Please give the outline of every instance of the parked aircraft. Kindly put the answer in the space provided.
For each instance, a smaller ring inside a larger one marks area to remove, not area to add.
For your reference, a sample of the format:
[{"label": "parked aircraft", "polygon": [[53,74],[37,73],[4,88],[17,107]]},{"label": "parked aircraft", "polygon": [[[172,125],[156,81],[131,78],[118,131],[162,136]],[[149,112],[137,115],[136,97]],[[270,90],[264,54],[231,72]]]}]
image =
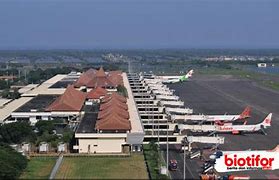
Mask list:
[{"label": "parked aircraft", "polygon": [[240,120],[245,119],[250,117],[251,109],[250,107],[246,107],[242,113],[237,115],[200,115],[175,115],[177,114],[171,115],[171,119],[175,121],[176,120],[184,120],[185,122],[190,121],[205,122],[216,122],[214,123],[221,125],[225,123],[223,122],[232,122],[236,120]]},{"label": "parked aircraft", "polygon": [[271,122],[272,114],[271,112],[261,123],[253,125],[248,125],[244,124],[240,125],[233,125],[232,123],[228,123],[221,125],[216,124],[212,125],[192,125],[182,124],[178,125],[178,129],[181,130],[186,130],[186,129],[190,130],[194,132],[210,132],[223,133],[227,133],[238,134],[248,132],[258,132],[260,131],[266,134],[265,130],[266,128],[271,126]]},{"label": "parked aircraft", "polygon": [[155,80],[156,79],[161,79],[162,83],[176,83],[185,81],[192,77],[192,76],[194,72],[193,68],[192,70],[189,71],[186,75],[180,76],[156,76]]}]

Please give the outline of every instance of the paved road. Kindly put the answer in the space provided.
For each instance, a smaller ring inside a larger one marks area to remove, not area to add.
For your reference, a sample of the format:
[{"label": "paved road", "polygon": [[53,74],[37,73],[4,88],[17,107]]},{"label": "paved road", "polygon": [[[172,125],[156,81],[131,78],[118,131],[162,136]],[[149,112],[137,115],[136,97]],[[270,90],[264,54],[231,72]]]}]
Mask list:
[{"label": "paved road", "polygon": [[50,175],[49,178],[50,179],[54,179],[58,171],[63,160],[63,154],[60,154],[57,160],[56,159],[56,163],[52,170]]},{"label": "paved road", "polygon": [[[180,152],[173,147],[173,145],[169,145],[171,146],[169,152],[169,160],[173,159],[177,160],[178,164],[178,169],[175,171],[170,171],[170,175],[172,179],[179,179],[183,178],[184,174],[183,175],[184,166],[183,164],[184,154]],[[185,171],[187,179],[197,179],[198,176],[199,178],[199,171],[201,170],[200,165],[202,163],[196,160],[191,160],[187,158],[186,159],[186,167]],[[166,158],[166,146],[162,144],[161,149],[163,152],[165,160]]]}]

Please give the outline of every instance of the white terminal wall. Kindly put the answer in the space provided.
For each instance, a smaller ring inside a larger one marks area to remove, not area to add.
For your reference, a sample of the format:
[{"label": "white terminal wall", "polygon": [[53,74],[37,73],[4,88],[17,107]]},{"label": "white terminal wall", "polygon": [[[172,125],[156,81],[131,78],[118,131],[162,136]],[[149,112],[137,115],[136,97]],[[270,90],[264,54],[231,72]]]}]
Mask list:
[{"label": "white terminal wall", "polygon": [[79,139],[79,153],[121,153],[122,151],[122,145],[125,144],[125,138],[104,138],[100,139]]}]

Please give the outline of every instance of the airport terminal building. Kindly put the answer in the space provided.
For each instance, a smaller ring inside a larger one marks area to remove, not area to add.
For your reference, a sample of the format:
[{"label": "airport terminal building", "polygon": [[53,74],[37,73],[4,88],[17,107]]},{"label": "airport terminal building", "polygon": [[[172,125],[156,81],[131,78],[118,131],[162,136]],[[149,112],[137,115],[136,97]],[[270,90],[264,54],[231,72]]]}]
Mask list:
[{"label": "airport terminal building", "polygon": [[[119,71],[115,71],[105,72],[101,67],[99,70],[91,69],[83,73],[72,73],[65,75],[60,74],[55,76],[41,84],[29,85],[20,90],[21,94],[20,98],[5,104],[0,110],[0,123],[8,123],[22,121],[26,121],[33,125],[40,120],[62,120],[75,130],[75,143],[72,147],[77,153],[123,153],[131,151],[140,151],[144,136],[144,132],[128,80],[126,73]],[[116,91],[118,86],[124,86],[127,91],[125,97]]]}]

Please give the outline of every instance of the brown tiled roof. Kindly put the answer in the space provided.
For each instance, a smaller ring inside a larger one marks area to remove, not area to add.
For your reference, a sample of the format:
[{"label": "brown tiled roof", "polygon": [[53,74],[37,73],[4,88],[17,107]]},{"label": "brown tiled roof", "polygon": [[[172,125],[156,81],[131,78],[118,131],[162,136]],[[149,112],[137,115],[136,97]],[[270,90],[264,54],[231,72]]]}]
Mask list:
[{"label": "brown tiled roof", "polygon": [[101,103],[100,110],[104,110],[112,106],[116,106],[115,107],[117,106],[122,109],[127,110],[128,108],[127,104],[125,103],[123,103],[117,100],[114,99],[110,101],[102,104]]},{"label": "brown tiled roof", "polygon": [[123,121],[119,118],[115,116],[113,117],[108,120],[98,120],[96,123],[95,129],[96,128],[98,130],[127,130],[125,131],[131,130],[131,125],[130,121]]},{"label": "brown tiled roof", "polygon": [[110,71],[108,74],[108,79],[116,85],[119,86],[117,85],[121,85],[125,84],[123,82],[122,71]]},{"label": "brown tiled roof", "polygon": [[106,88],[116,87],[116,85],[109,80],[106,76],[96,76],[90,80],[86,85],[86,87],[93,88],[101,87]]},{"label": "brown tiled roof", "polygon": [[97,71],[93,69],[90,69],[81,75],[79,79],[74,83],[75,87],[78,87],[85,86],[89,88],[95,88],[100,87],[107,88],[116,87],[119,85],[123,85],[123,79],[121,73],[123,72],[119,71],[110,71],[107,75],[102,67]]},{"label": "brown tiled roof", "polygon": [[107,99],[106,102],[102,102],[98,116],[98,119],[96,123],[95,129],[100,130],[127,130],[125,131],[131,130],[131,124],[129,120],[129,114],[127,110],[128,108],[126,103],[122,98],[117,95],[111,95],[106,95]]},{"label": "brown tiled roof", "polygon": [[105,117],[111,114],[116,114],[127,119],[129,119],[129,113],[127,112],[128,111],[118,107],[113,107],[115,108],[110,108],[103,110],[98,113],[98,119],[104,118]]},{"label": "brown tiled roof", "polygon": [[82,74],[79,78],[74,84],[75,88],[76,87],[86,86],[86,85],[95,75],[97,71],[94,69],[90,69],[88,70]]},{"label": "brown tiled roof", "polygon": [[107,90],[103,88],[99,87],[95,88],[97,89],[92,89],[87,95],[87,99],[100,99],[100,97],[105,96],[107,94]]},{"label": "brown tiled roof", "polygon": [[86,98],[86,94],[77,90],[71,85],[72,86],[68,86],[64,93],[58,98],[49,106],[46,109],[46,111],[79,111],[82,109],[84,102]]},{"label": "brown tiled roof", "polygon": [[112,94],[108,94],[103,98],[102,102],[104,102],[104,103],[108,101],[110,101],[110,99],[115,98],[120,101],[123,102],[125,102],[126,104],[127,100],[124,96],[123,96],[119,94],[116,92],[112,92]]},{"label": "brown tiled roof", "polygon": [[116,117],[120,120],[125,122],[130,120],[127,120],[130,118],[124,117],[124,116],[119,114],[115,112],[112,112],[112,113],[102,117],[103,118],[99,118],[100,120],[105,121],[110,120],[112,118]]},{"label": "brown tiled roof", "polygon": [[96,75],[98,77],[106,77],[106,74],[102,66],[97,72]]}]

